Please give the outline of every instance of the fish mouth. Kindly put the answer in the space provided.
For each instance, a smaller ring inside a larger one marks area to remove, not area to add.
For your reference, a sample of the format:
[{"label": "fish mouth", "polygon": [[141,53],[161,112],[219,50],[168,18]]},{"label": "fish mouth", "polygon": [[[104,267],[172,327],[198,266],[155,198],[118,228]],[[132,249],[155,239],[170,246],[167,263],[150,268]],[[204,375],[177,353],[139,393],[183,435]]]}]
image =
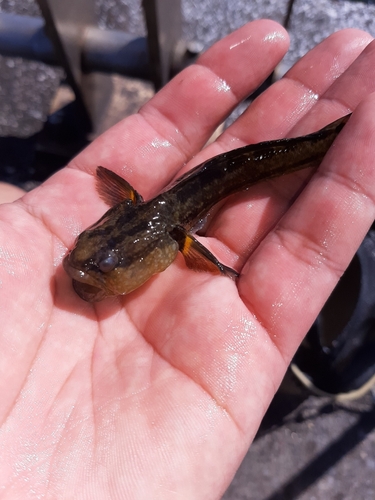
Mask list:
[{"label": "fish mouth", "polygon": [[80,298],[88,302],[98,302],[109,296],[109,295],[105,290],[89,284],[78,281],[74,279],[72,281],[73,288]]},{"label": "fish mouth", "polygon": [[64,257],[63,262],[63,267],[65,271],[68,275],[70,277],[73,279],[83,283],[87,283],[93,279],[87,274],[89,273],[86,272],[81,270],[74,267],[70,261],[70,257],[72,253],[73,252],[70,252]]},{"label": "fish mouth", "polygon": [[86,272],[76,268],[71,264],[70,259],[71,252],[69,252],[63,260],[63,267],[66,272],[71,279],[72,277],[72,284],[75,291],[79,297],[88,302],[96,302],[102,300],[110,295],[108,292],[101,287],[91,283],[96,282],[95,278],[91,276]]}]

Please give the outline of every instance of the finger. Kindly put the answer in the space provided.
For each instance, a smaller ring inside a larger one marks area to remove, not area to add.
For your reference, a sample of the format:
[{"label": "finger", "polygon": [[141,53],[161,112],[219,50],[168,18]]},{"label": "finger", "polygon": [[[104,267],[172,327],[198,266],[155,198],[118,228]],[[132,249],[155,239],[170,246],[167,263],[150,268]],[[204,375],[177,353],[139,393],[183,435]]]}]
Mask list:
[{"label": "finger", "polygon": [[192,155],[202,147],[214,129],[242,99],[258,86],[271,72],[286,51],[289,40],[284,29],[274,22],[264,20],[250,23],[218,42],[201,57],[197,63],[187,68],[179,74],[142,108],[139,113],[121,122],[99,138],[74,160],[73,166],[93,173],[98,163],[112,169],[124,177],[147,198],[160,190]]},{"label": "finger", "polygon": [[250,309],[256,312],[257,316],[268,330],[271,337],[283,354],[284,358],[289,360],[353,256],[375,217],[375,171],[374,167],[375,147],[375,93],[359,105],[322,164],[319,173],[315,175],[293,206],[283,218],[277,228],[269,234],[245,266],[239,285],[240,294]]},{"label": "finger", "polygon": [[[290,75],[267,91],[255,108],[255,115],[260,116],[259,106],[263,106],[264,114],[268,117],[262,121],[267,122],[270,115],[271,125],[276,138],[283,134],[295,136],[313,131],[354,109],[365,96],[375,90],[375,46],[374,41],[363,50],[363,46],[368,43],[369,37],[361,32],[345,31],[335,34],[313,50],[291,70]],[[250,253],[288,207],[311,172],[303,172],[256,186],[247,192],[230,199],[212,223],[207,234],[218,239],[233,251],[233,262],[224,261],[229,265],[233,265],[239,254],[242,258],[237,264],[239,269]],[[285,105],[285,112],[282,118],[275,119],[273,111],[269,111],[278,96],[277,91],[282,96],[278,99]],[[315,67],[315,62],[321,72],[322,81],[315,80],[306,68]],[[247,115],[243,117],[243,121],[253,121],[252,108]],[[310,93],[320,97],[312,102],[309,98]],[[329,70],[334,64],[336,73]],[[339,48],[349,46],[344,51]],[[326,75],[331,74],[331,81]],[[346,44],[347,36],[351,38]],[[244,129],[249,128],[242,123]],[[296,102],[292,101],[295,95]]]},{"label": "finger", "polygon": [[[293,129],[330,87],[347,69],[373,39],[368,33],[359,30],[350,29],[337,32],[326,39],[310,51],[294,65],[282,79],[275,83],[259,96],[251,105],[219,138],[216,142],[194,157],[193,165],[198,164],[208,158],[217,154],[252,143],[285,137],[293,132],[293,136],[310,132],[311,128],[305,131]],[[323,116],[320,123],[315,125],[318,130],[326,122]],[[188,164],[184,170],[188,170],[192,165]]]}]

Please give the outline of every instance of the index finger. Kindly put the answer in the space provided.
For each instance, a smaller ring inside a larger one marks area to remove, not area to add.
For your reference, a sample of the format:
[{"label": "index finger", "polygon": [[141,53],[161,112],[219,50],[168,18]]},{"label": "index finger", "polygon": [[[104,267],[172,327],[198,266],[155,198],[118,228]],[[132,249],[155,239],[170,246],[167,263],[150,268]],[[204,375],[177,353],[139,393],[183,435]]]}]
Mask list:
[{"label": "index finger", "polygon": [[146,198],[157,193],[178,171],[184,163],[203,146],[215,128],[231,111],[236,105],[263,82],[283,56],[288,48],[288,35],[282,27],[273,21],[263,20],[250,23],[218,42],[198,59],[197,63],[183,70],[136,114],[117,124],[95,141],[72,162],[71,166],[92,173],[98,164],[109,168],[128,180]]}]

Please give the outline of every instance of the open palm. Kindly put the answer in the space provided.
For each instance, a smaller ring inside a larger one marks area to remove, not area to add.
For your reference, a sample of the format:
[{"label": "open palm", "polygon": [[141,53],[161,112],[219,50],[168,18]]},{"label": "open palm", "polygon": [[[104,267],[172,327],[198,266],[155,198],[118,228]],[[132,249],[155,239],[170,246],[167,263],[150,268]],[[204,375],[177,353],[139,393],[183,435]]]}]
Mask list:
[{"label": "open palm", "polygon": [[[368,95],[375,90],[375,45],[368,34],[353,30],[338,32],[304,57],[283,79],[270,88],[213,144],[200,151],[214,129],[238,103],[264,80],[287,50],[288,37],[282,28],[269,20],[248,24],[212,47],[198,62],[181,73],[139,112],[102,135],[64,169],[16,203],[0,206],[0,290],[1,298],[0,363],[0,472],[1,498],[216,499],[224,492],[248,447],[298,345],[374,220],[375,176],[375,96]],[[60,262],[78,234],[108,209],[95,192],[93,173],[99,164],[123,176],[147,199],[156,194],[170,179],[213,155],[251,142],[309,133],[356,108],[355,113],[327,155],[318,173],[293,175],[260,185],[227,200],[210,222],[204,242],[224,263],[242,271],[237,283],[227,278],[187,270],[181,256],[166,270],[129,295],[90,305],[75,294]]]}]

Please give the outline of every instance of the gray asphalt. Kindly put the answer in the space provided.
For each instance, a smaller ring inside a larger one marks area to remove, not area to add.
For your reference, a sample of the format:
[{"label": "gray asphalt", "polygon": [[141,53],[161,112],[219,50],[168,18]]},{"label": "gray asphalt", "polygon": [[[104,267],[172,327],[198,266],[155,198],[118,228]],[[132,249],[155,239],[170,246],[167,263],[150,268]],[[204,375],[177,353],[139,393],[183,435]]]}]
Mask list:
[{"label": "gray asphalt", "polygon": [[[270,421],[277,424],[273,427],[266,426],[262,433],[255,441],[223,498],[227,500],[350,500],[375,500],[375,391],[361,400],[345,406],[331,405],[329,401],[306,395],[282,423],[271,415]],[[42,128],[48,112],[51,100],[60,82],[62,71],[38,63],[0,57],[0,136],[28,137]],[[290,21],[291,47],[283,62],[284,71],[308,50],[334,31],[350,27],[363,29],[375,36],[375,2],[362,2],[315,0],[296,0]],[[206,48],[216,40],[250,20],[266,17],[282,22],[285,17],[287,0],[234,1],[230,0],[183,0],[184,34],[188,40],[199,41]],[[121,29],[137,34],[144,34],[144,26],[138,0],[102,0],[96,2],[99,24],[103,27]],[[0,11],[34,15],[39,15],[39,10],[33,0],[0,0]],[[298,388],[291,389],[294,383],[287,380],[275,414],[287,409]]]}]

